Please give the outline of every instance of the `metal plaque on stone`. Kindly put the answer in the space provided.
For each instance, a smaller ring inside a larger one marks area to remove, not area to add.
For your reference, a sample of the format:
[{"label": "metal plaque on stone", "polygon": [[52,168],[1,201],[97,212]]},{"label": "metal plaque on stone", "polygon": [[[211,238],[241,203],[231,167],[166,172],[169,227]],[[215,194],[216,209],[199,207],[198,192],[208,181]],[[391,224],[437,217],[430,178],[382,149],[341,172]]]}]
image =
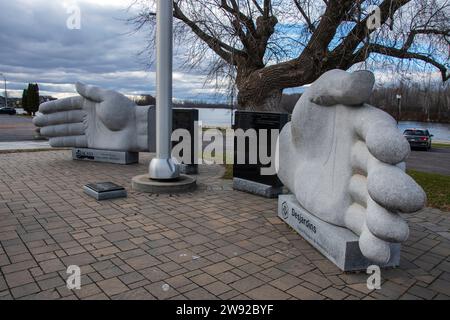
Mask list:
[{"label": "metal plaque on stone", "polygon": [[83,188],[85,193],[94,198],[98,200],[104,200],[120,198],[127,197],[127,192],[124,187],[123,187],[111,182],[103,182],[99,183],[86,184]]},{"label": "metal plaque on stone", "polygon": [[[359,247],[359,237],[347,228],[336,226],[320,219],[310,213],[300,205],[294,195],[280,195],[278,205],[278,216],[296,232],[327,258],[343,271],[364,271],[370,266],[376,264],[363,256]],[[390,261],[386,264],[378,266],[383,268],[400,266],[400,259],[401,245],[397,243],[391,243],[391,256]]]},{"label": "metal plaque on stone", "polygon": [[72,159],[74,160],[87,161],[108,163],[117,164],[121,164],[125,165],[139,163],[139,153],[135,152],[114,151],[108,150],[104,150],[81,148],[72,148]]}]

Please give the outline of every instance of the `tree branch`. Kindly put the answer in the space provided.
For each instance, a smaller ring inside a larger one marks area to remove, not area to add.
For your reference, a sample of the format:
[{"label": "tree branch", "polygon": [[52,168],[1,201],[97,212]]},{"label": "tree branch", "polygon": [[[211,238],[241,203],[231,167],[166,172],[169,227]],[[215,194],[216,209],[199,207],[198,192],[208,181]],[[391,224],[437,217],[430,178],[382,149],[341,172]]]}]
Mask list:
[{"label": "tree branch", "polygon": [[258,0],[252,0],[252,2],[260,13],[262,16],[264,13],[264,11],[261,7],[257,1]]},{"label": "tree branch", "polygon": [[344,0],[329,0],[326,10],[322,17],[320,22],[311,37],[305,49],[298,59],[300,59],[306,55],[311,55],[318,59],[320,64],[324,56],[328,54],[328,47],[335,35],[338,27],[345,18],[348,11],[354,3],[354,1]]},{"label": "tree branch", "polygon": [[[367,36],[371,34],[375,30],[367,30],[367,21],[369,17],[367,17],[361,21],[355,26],[341,43],[335,48],[331,54],[333,56],[339,56],[343,57],[347,55],[347,58],[351,57],[358,46],[365,38]],[[397,10],[412,0],[384,0],[379,7],[381,12],[381,24],[384,24]]]},{"label": "tree branch", "polygon": [[299,10],[306,22],[309,30],[310,30],[311,33],[314,33],[316,29],[316,28],[312,22],[310,18],[306,13],[304,9],[302,7],[299,1],[300,0],[294,0],[294,2],[298,10]]},{"label": "tree branch", "polygon": [[266,18],[268,18],[271,14],[272,9],[272,5],[271,0],[264,0],[264,12],[263,16]]},{"label": "tree branch", "polygon": [[182,11],[176,2],[174,2],[174,17],[180,20],[190,27],[191,30],[210,47],[213,51],[230,64],[235,65],[236,61],[233,57],[233,55],[243,56],[245,53],[233,47],[210,35],[205,32],[194,22],[187,17]]},{"label": "tree branch", "polygon": [[256,36],[256,28],[252,19],[243,13],[239,10],[239,7],[235,0],[231,0],[232,6],[232,7],[229,6],[227,0],[221,0],[221,7],[226,11],[234,16],[235,16],[236,20],[240,22],[244,23],[249,32],[252,36]]},{"label": "tree branch", "polygon": [[402,48],[402,50],[406,50],[405,51],[409,50],[409,49],[413,43],[416,36],[416,35],[421,34],[428,34],[428,35],[432,34],[437,35],[441,35],[446,36],[444,37],[450,36],[450,29],[443,30],[433,29],[428,29],[424,28],[426,29],[415,29],[410,32]]},{"label": "tree branch", "polygon": [[397,58],[402,59],[413,59],[420,60],[432,65],[438,69],[441,73],[442,78],[443,82],[447,81],[450,77],[450,74],[446,66],[438,62],[430,57],[426,55],[417,53],[409,52],[407,50],[390,47],[378,44],[370,44],[364,48],[362,48],[355,54],[355,58],[354,63],[366,60],[364,57],[364,52],[371,53],[376,53]]}]

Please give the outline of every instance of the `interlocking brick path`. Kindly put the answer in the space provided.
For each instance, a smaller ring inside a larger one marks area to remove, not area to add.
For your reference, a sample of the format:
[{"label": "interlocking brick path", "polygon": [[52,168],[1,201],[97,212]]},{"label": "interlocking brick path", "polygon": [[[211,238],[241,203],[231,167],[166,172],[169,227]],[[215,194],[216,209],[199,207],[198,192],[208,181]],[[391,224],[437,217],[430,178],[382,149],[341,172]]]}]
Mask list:
[{"label": "interlocking brick path", "polygon": [[[0,299],[7,299],[448,299],[450,295],[450,214],[431,208],[407,217],[411,228],[411,236],[403,248],[401,268],[382,271],[382,290],[369,292],[366,285],[367,274],[344,274],[276,217],[277,202],[232,190],[230,182],[220,179],[223,170],[220,166],[201,167],[199,176],[200,188],[194,193],[182,195],[149,195],[130,191],[131,177],[146,172],[150,155],[144,155],[139,165],[123,166],[71,161],[69,151],[8,154],[0,156]],[[111,181],[126,186],[130,193],[127,199],[98,202],[83,193],[81,187],[89,182]],[[66,267],[73,264],[80,265],[82,272],[82,289],[73,291],[66,289]]]}]

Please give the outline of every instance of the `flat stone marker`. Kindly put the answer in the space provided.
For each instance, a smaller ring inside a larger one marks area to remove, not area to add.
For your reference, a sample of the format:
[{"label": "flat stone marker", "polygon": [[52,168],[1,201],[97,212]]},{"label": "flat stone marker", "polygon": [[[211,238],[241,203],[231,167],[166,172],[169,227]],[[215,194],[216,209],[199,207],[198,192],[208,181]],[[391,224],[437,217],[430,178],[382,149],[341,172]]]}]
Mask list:
[{"label": "flat stone marker", "polygon": [[254,181],[238,178],[234,177],[233,180],[233,189],[240,191],[247,192],[252,194],[259,195],[266,198],[275,198],[283,192],[283,187],[278,185],[278,187],[261,183]]},{"label": "flat stone marker", "polygon": [[[364,257],[359,247],[359,237],[349,230],[345,228],[339,227],[326,222],[316,217],[307,211],[299,204],[294,195],[280,195],[278,205],[278,216],[298,233],[314,247],[343,271],[359,271],[366,270],[368,266],[377,264]],[[401,246],[400,244],[391,244],[391,257],[389,263],[378,266],[382,268],[399,266]]]},{"label": "flat stone marker", "polygon": [[121,164],[125,165],[137,163],[139,162],[139,153],[131,152],[116,151],[104,150],[91,149],[79,148],[73,148],[72,151],[72,156],[73,160],[89,161],[96,162],[108,163],[117,164]]},{"label": "flat stone marker", "polygon": [[123,187],[113,183],[109,182],[103,182],[99,183],[89,184],[83,187],[85,193],[94,198],[98,200],[104,200],[120,198],[127,197],[127,191]]}]

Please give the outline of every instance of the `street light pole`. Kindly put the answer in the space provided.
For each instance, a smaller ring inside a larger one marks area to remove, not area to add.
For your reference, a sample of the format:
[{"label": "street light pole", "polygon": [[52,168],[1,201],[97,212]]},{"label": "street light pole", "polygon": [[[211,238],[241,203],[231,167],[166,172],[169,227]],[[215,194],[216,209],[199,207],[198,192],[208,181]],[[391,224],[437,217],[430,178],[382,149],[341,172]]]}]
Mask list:
[{"label": "street light pole", "polygon": [[397,93],[396,99],[397,97],[397,104],[398,102],[397,106],[398,108],[397,113],[398,111],[397,123],[399,123],[401,119],[401,103],[402,95],[398,94]]},{"label": "street light pole", "polygon": [[157,71],[156,123],[156,143],[157,147],[156,156],[151,162],[149,168],[149,175],[151,179],[158,180],[172,180],[180,177],[179,167],[173,160],[171,154],[172,113],[172,95],[173,41],[173,5],[172,1],[164,0],[157,0],[157,7]]},{"label": "street light pole", "polygon": [[7,90],[6,78],[3,73],[0,73],[0,75],[4,78],[4,82],[5,98],[5,105],[6,109],[8,107],[8,103]]}]

